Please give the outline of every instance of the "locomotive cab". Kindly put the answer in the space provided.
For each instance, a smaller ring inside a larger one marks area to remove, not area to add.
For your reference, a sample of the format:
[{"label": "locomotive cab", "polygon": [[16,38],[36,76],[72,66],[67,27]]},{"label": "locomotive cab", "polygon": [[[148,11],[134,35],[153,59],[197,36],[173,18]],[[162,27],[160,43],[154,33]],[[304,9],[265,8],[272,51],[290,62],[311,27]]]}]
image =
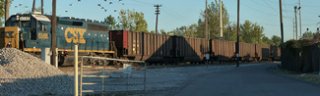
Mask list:
[{"label": "locomotive cab", "polygon": [[4,40],[3,41],[5,42],[2,42],[0,47],[6,47],[6,45],[11,44],[13,48],[17,48],[26,51],[41,52],[40,48],[46,47],[50,47],[50,41],[49,43],[50,37],[50,27],[51,29],[50,23],[50,19],[47,17],[43,15],[33,14],[16,14],[18,15],[13,15],[8,19],[6,23],[6,27],[2,28],[1,36],[2,36]]}]

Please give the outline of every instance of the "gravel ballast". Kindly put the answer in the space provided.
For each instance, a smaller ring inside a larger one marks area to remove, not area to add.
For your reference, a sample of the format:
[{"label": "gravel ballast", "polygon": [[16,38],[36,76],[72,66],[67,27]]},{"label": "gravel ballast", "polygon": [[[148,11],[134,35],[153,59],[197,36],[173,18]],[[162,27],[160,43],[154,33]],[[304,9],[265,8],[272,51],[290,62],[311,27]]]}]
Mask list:
[{"label": "gravel ballast", "polygon": [[25,53],[17,49],[11,48],[0,49],[0,96],[22,96],[33,95],[37,96],[48,95],[63,96],[68,95],[72,95],[73,91],[73,83],[72,79],[63,72],[51,65],[47,64],[41,60],[27,53]]}]

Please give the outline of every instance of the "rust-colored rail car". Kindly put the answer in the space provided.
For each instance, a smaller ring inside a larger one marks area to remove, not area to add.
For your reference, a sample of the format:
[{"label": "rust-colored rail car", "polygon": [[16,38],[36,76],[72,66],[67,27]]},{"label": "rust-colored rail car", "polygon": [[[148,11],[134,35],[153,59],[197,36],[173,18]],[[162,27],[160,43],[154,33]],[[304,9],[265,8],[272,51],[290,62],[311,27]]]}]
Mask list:
[{"label": "rust-colored rail car", "polygon": [[234,41],[218,40],[211,40],[211,47],[212,45],[211,49],[212,53],[216,60],[220,60],[225,61],[231,60],[235,55],[235,43]]},{"label": "rust-colored rail car", "polygon": [[110,40],[115,42],[119,57],[124,58],[135,60],[140,60],[150,62],[164,63],[165,62],[198,62],[202,61],[204,57],[204,53],[208,51],[208,42],[206,39],[194,38],[187,38],[179,36],[155,35],[157,34],[138,32],[132,32],[121,30],[117,30],[115,31],[111,31],[110,34]]},{"label": "rust-colored rail car", "polygon": [[185,62],[186,61],[196,62],[199,61],[203,61],[206,53],[209,52],[209,46],[208,46],[209,44],[207,39],[199,38],[187,38],[186,36],[186,43],[183,44],[185,45],[182,45],[186,51],[184,55],[185,56],[186,56]]},{"label": "rust-colored rail car", "polygon": [[144,50],[143,44],[144,42],[142,38],[143,37],[144,37],[142,33],[135,32],[131,32],[123,30],[112,30],[114,31],[110,31],[110,41],[116,42],[115,43],[119,57],[133,58],[144,55],[143,54]]},{"label": "rust-colored rail car", "polygon": [[255,50],[255,44],[246,43],[242,42],[240,42],[240,54],[239,54],[242,60],[245,61],[250,61],[254,60],[255,54],[256,53]]},{"label": "rust-colored rail car", "polygon": [[255,44],[256,46],[256,50],[255,48],[256,54],[255,52],[256,56],[256,60],[265,60],[263,61],[269,60],[270,52],[270,48],[269,50],[270,46],[266,44]]},{"label": "rust-colored rail car", "polygon": [[[120,58],[125,58],[135,60],[140,60],[148,62],[164,63],[173,62],[202,62],[205,58],[205,54],[209,52],[209,48],[211,48],[211,57],[215,57],[210,60],[227,61],[233,60],[235,56],[235,42],[233,41],[220,40],[218,39],[210,40],[202,38],[194,38],[178,36],[158,35],[152,33],[136,32],[132,32],[122,30],[110,31],[110,40],[115,42],[116,48],[117,48],[117,52]],[[269,60],[271,53],[273,57],[279,57],[279,53],[278,48],[274,47],[268,46],[270,45],[245,43],[241,42],[240,45],[240,54],[241,60],[246,61],[250,61],[257,60],[257,61],[264,60]]]},{"label": "rust-colored rail car", "polygon": [[120,55],[128,54],[128,36],[127,38],[128,31],[120,30],[113,30],[109,32],[109,40],[114,42],[117,50],[117,54]]},{"label": "rust-colored rail car", "polygon": [[143,33],[145,36],[146,37],[142,40],[147,43],[144,44],[145,49],[144,52],[149,53],[142,56],[145,57],[140,59],[149,62],[163,62],[163,60],[168,59],[170,59],[170,50],[172,50],[172,41],[169,36],[163,35],[158,35],[150,33]]}]

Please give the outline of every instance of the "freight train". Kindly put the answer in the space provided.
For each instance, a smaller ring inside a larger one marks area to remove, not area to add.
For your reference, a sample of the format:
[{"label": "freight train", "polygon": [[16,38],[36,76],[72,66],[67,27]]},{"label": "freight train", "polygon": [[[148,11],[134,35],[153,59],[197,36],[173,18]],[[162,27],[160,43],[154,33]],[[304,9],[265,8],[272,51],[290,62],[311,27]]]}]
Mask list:
[{"label": "freight train", "polygon": [[[160,35],[151,33],[137,32],[131,32],[124,30],[109,30],[105,23],[96,21],[66,17],[57,17],[57,37],[56,41],[58,50],[59,61],[59,65],[62,65],[67,57],[66,53],[72,53],[73,45],[78,44],[79,46],[79,51],[81,55],[99,56],[146,61],[150,63],[166,63],[189,62],[201,62],[205,61],[205,54],[210,53],[210,61],[229,61],[234,59],[235,55],[235,42],[215,39],[210,40],[202,38],[194,38],[178,36]],[[17,14],[11,16],[6,23],[6,27],[0,28],[0,48],[10,46],[10,47],[17,48],[26,52],[33,53],[40,53],[43,48],[51,48],[51,25],[50,20],[51,16],[47,16],[39,14]],[[244,61],[261,60],[266,60],[272,57],[279,57],[279,52],[278,48],[268,45],[258,44],[240,43],[240,56]]]}]

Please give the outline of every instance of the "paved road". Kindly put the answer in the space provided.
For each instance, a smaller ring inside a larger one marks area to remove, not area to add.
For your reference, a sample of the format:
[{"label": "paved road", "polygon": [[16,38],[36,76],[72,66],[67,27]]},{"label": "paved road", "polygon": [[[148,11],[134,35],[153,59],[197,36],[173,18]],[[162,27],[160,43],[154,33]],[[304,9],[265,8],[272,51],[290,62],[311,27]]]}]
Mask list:
[{"label": "paved road", "polygon": [[270,67],[275,67],[278,65],[272,64],[265,64],[263,65],[253,65],[241,66],[240,68],[236,68],[232,70],[228,70],[223,72],[219,72],[207,74],[198,77],[198,79],[193,80],[192,82],[175,95],[180,96],[320,96],[320,86],[287,77],[282,76],[274,73],[270,71]]}]

